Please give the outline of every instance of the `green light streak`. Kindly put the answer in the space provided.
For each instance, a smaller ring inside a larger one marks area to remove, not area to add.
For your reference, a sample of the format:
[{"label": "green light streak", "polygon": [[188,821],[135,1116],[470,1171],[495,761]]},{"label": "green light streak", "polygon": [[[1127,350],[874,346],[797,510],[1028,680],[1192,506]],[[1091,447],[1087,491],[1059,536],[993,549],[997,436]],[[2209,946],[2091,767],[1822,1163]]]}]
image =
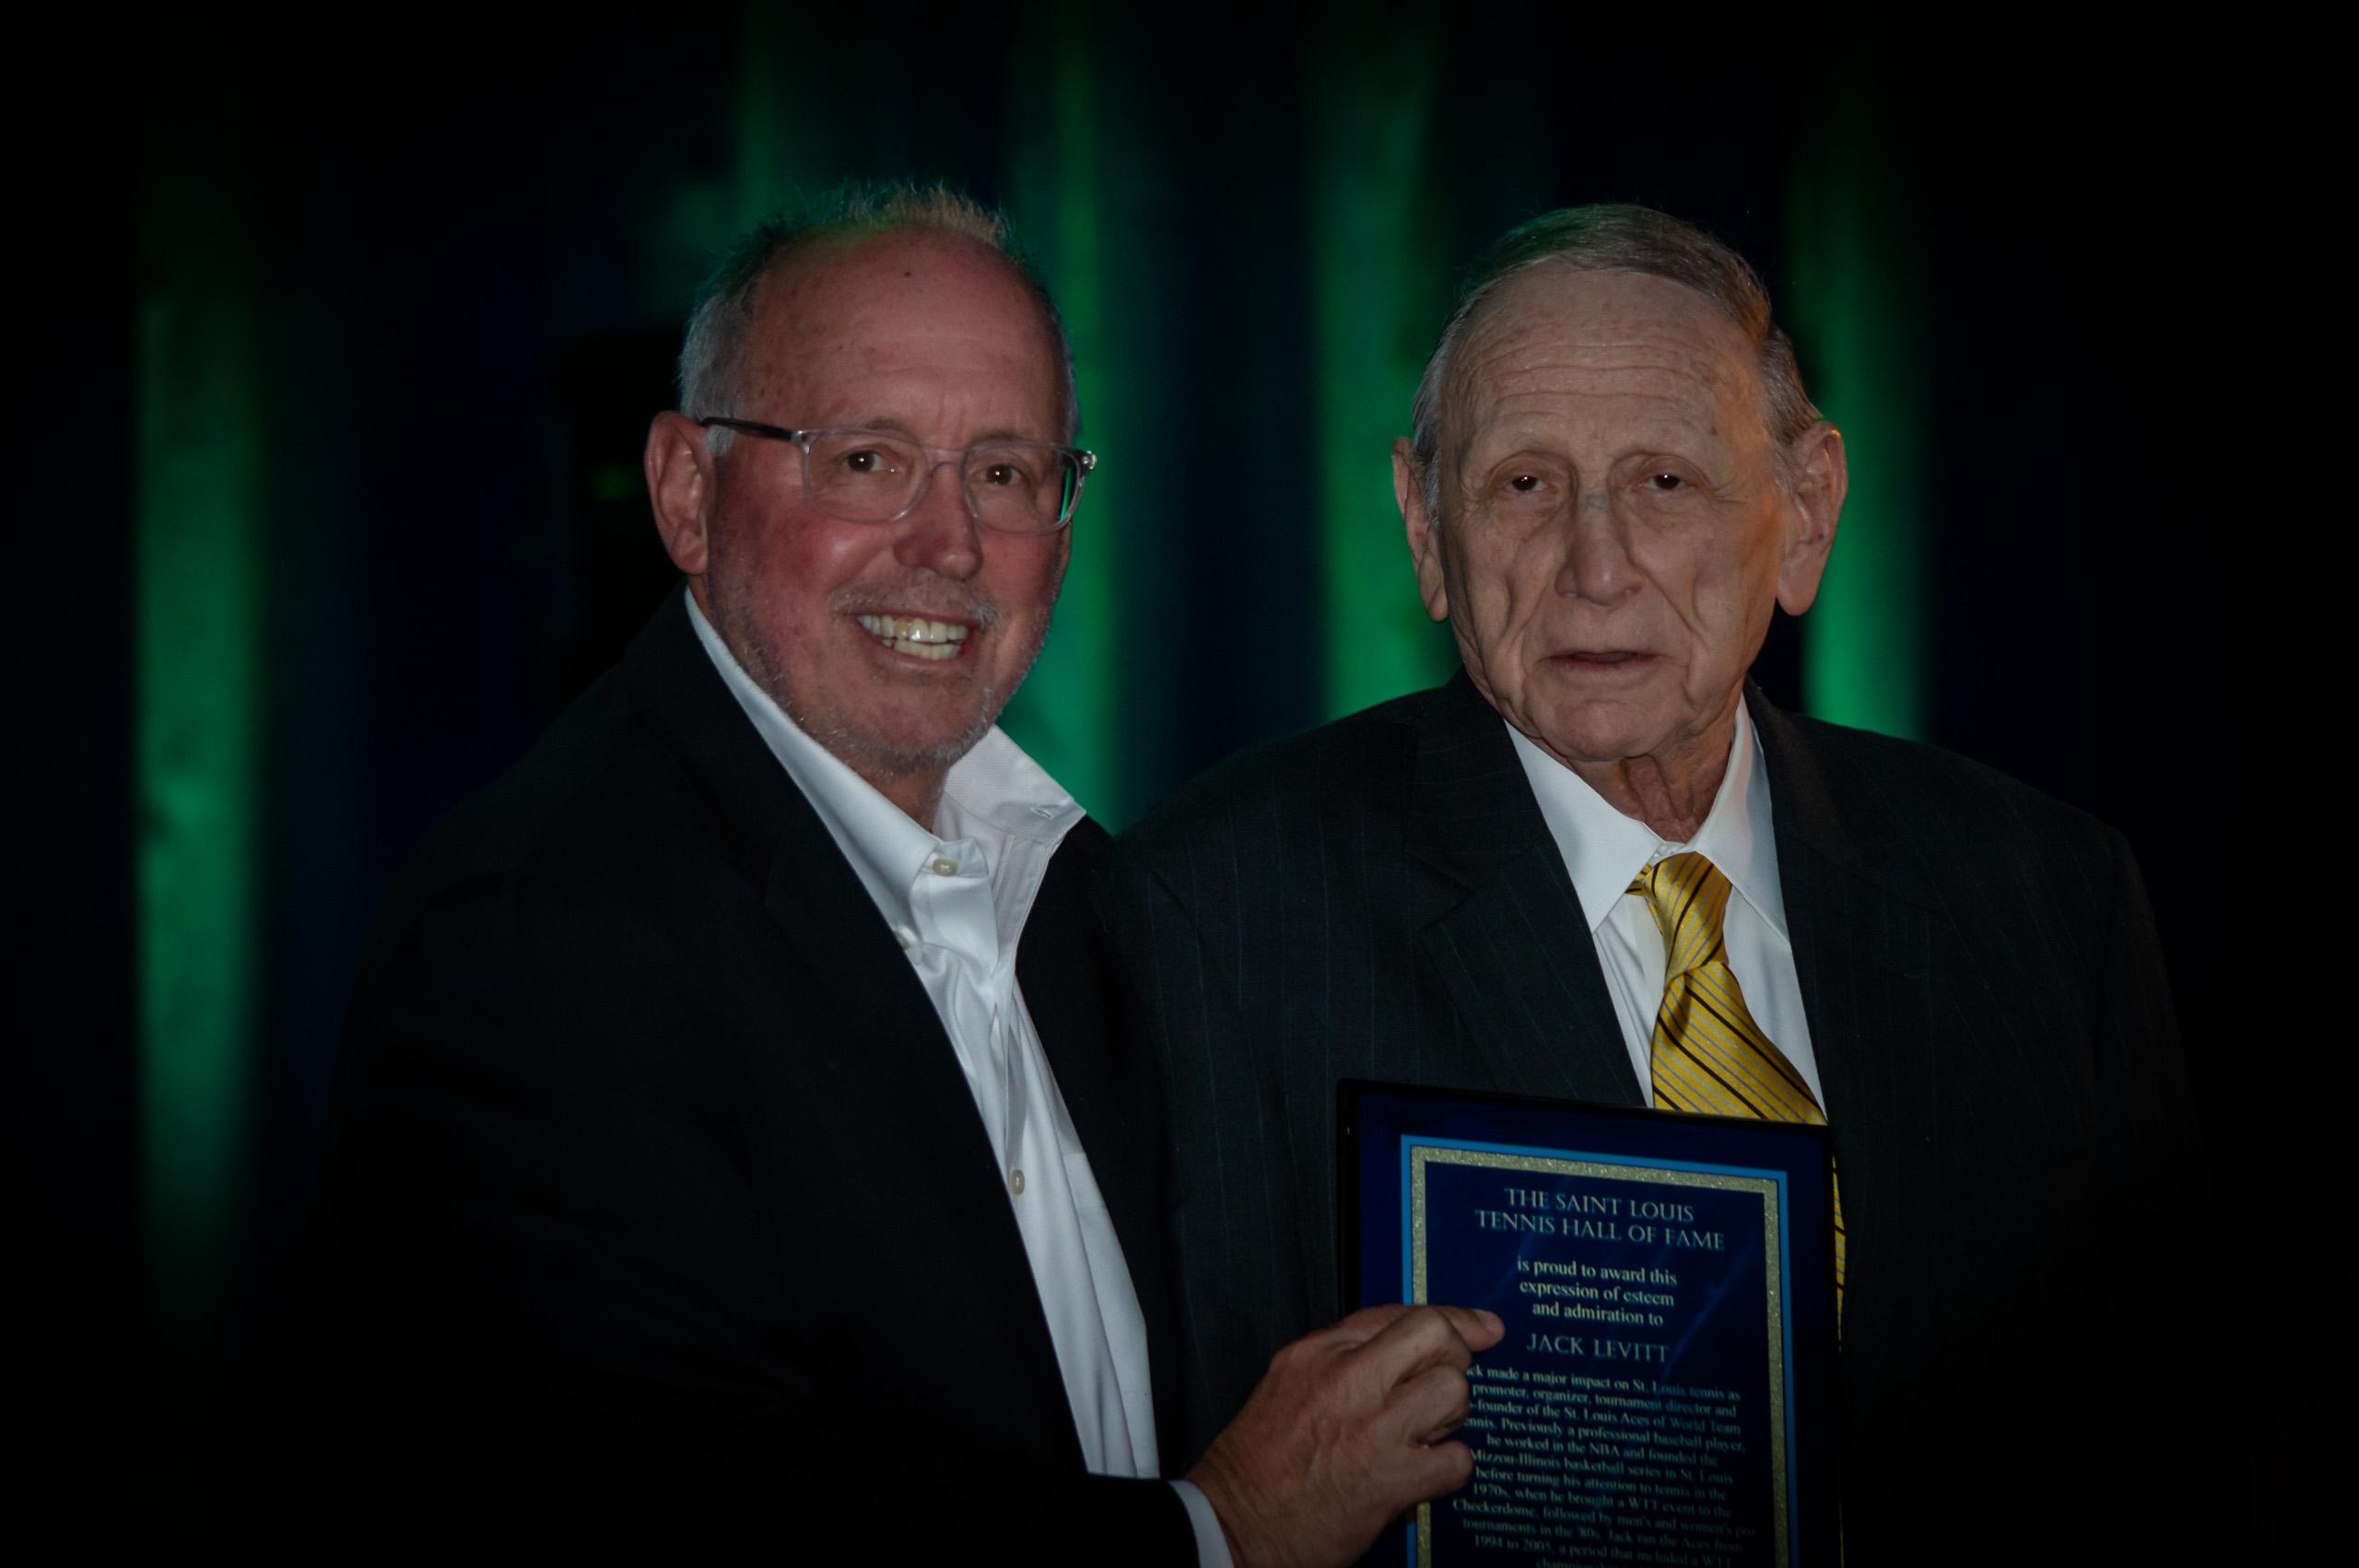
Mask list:
[{"label": "green light streak", "polygon": [[1855,133],[1837,133],[1836,146],[1807,160],[1790,185],[1788,300],[1816,404],[1846,436],[1851,487],[1818,601],[1803,623],[1803,685],[1806,708],[1818,718],[1895,735],[1920,738],[1925,731],[1930,680],[1923,438],[1927,366],[1919,307],[1910,291],[1921,270],[1907,252],[1906,221],[1896,218]]},{"label": "green light streak", "polygon": [[738,57],[737,123],[734,216],[726,232],[713,235],[709,243],[716,252],[734,236],[774,216],[794,194],[785,161],[790,150],[800,144],[786,118],[791,89],[780,79],[785,68],[785,36],[778,17],[769,6],[747,6]]},{"label": "green light streak", "polygon": [[151,1314],[151,1352],[169,1414],[199,1417],[223,1345],[245,1228],[253,1068],[257,779],[261,725],[258,446],[251,360],[251,299],[201,256],[164,263],[172,275],[143,298],[138,332],[139,461],[136,569],[136,782],[143,1225]]},{"label": "green light streak", "polygon": [[1314,168],[1320,170],[1313,226],[1317,422],[1322,543],[1322,700],[1328,716],[1344,714],[1439,681],[1452,666],[1451,644],[1425,616],[1392,492],[1390,453],[1393,439],[1408,434],[1414,387],[1439,322],[1446,287],[1420,201],[1419,169],[1432,95],[1435,46],[1429,29],[1402,29],[1363,42],[1382,53],[1322,64],[1314,106]]},{"label": "green light streak", "polygon": [[1101,451],[1101,469],[1088,483],[1073,531],[1073,551],[1051,632],[1039,662],[1003,719],[1008,730],[1044,768],[1100,820],[1120,826],[1137,813],[1118,765],[1121,674],[1115,635],[1119,623],[1116,543],[1123,525],[1124,501],[1147,477],[1126,472],[1119,455],[1123,443],[1105,437],[1118,416],[1109,395],[1122,369],[1109,363],[1110,344],[1104,319],[1098,212],[1097,92],[1087,51],[1086,8],[1067,0],[1034,47],[1054,60],[1046,114],[1020,128],[1009,174],[1008,204],[1018,235],[1056,299],[1075,355],[1079,399],[1087,422],[1082,442]]}]

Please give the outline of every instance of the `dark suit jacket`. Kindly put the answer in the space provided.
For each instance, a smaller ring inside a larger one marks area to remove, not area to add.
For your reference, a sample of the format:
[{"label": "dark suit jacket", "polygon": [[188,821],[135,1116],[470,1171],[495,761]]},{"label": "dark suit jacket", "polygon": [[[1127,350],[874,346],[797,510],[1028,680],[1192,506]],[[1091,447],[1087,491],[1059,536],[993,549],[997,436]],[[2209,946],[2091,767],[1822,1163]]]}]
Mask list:
[{"label": "dark suit jacket", "polygon": [[[997,1540],[1047,1560],[1194,1561],[1186,1515],[1168,1485],[1086,1477],[1053,1349],[998,1166],[938,1016],[855,874],[711,668],[676,597],[513,773],[441,828],[410,870],[353,1011],[330,1157],[331,1281],[313,1320],[326,1460],[372,1532],[481,1544],[484,1517],[546,1560],[655,1549],[673,1561],[745,1551],[819,1562],[947,1558]],[[1054,859],[1023,938],[1017,975],[1125,1248],[1159,1375],[1174,1366],[1153,1075],[1112,1050],[1086,870],[1105,835],[1085,823]]]},{"label": "dark suit jacket", "polygon": [[[2180,1469],[2163,1439],[2212,1442],[2176,1413],[2207,1372],[2177,1334],[2207,1248],[2207,1190],[2154,933],[2138,873],[2120,838],[2094,820],[1978,766],[1923,746],[1783,715],[1749,691],[1767,764],[1786,914],[1838,1159],[1850,1253],[1841,1383],[1846,1550],[1856,1564],[2059,1553],[2094,1518],[2112,1552],[2125,1509],[2173,1510],[2161,1478]],[[1643,1104],[1577,896],[1500,720],[1463,677],[1231,761],[1175,796],[1116,844],[1099,892],[1164,1069],[1178,1164],[1191,1449],[1232,1412],[1279,1344],[1336,1316],[1334,1083],[1356,1077],[1625,1105]],[[2079,1496],[2093,1512],[2051,1518],[2044,1504]]]}]

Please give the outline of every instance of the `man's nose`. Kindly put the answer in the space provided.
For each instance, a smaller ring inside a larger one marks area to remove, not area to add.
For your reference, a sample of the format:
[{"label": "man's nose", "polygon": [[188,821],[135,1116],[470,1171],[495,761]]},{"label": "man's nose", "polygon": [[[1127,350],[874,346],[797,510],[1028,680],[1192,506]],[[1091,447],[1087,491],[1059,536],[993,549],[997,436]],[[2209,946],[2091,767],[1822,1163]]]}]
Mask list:
[{"label": "man's nose", "polygon": [[903,566],[924,568],[962,580],[974,575],[982,562],[980,527],[968,511],[964,492],[961,462],[946,460],[936,463],[916,502],[899,523],[894,555]]},{"label": "man's nose", "polygon": [[1640,577],[1629,550],[1628,525],[1602,491],[1579,496],[1567,523],[1568,534],[1555,585],[1559,593],[1602,605],[1614,604],[1627,597],[1637,587]]}]

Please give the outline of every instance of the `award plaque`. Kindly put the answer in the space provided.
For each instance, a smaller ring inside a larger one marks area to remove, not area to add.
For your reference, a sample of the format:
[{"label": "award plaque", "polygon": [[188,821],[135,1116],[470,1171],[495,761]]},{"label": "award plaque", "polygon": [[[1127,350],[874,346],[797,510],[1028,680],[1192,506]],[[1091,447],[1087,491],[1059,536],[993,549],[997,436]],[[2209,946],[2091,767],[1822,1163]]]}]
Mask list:
[{"label": "award plaque", "polygon": [[1506,1337],[1470,1369],[1471,1411],[1460,1436],[1474,1452],[1473,1478],[1458,1492],[1420,1508],[1398,1541],[1382,1541],[1370,1560],[1442,1568],[1478,1564],[1685,1564],[1699,1568],[1812,1568],[1838,1562],[1834,1439],[1835,1318],[1829,1143],[1824,1128],[1344,1082],[1340,1103],[1343,1293],[1355,1305],[1402,1301],[1487,1308],[1505,1321]]}]

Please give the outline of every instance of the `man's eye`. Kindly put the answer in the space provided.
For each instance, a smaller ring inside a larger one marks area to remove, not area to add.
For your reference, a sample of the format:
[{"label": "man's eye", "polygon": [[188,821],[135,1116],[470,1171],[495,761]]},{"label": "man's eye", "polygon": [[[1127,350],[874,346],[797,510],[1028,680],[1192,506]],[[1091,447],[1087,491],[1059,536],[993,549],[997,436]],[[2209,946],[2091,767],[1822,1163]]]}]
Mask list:
[{"label": "man's eye", "polygon": [[1503,466],[1491,470],[1486,487],[1482,493],[1491,506],[1514,509],[1520,515],[1539,515],[1563,505],[1567,490],[1564,475],[1550,466],[1527,467]]},{"label": "man's eye", "polygon": [[983,483],[988,486],[1002,487],[1015,486],[1023,482],[1025,476],[1015,465],[1010,462],[1001,462],[984,466],[980,472]]},{"label": "man's eye", "polygon": [[873,449],[861,449],[845,454],[840,462],[846,473],[862,475],[874,475],[888,472],[891,466],[889,460],[885,454]]},{"label": "man's eye", "polygon": [[1648,481],[1649,487],[1659,493],[1665,493],[1685,488],[1686,483],[1682,476],[1672,473],[1661,472],[1650,475]]}]

